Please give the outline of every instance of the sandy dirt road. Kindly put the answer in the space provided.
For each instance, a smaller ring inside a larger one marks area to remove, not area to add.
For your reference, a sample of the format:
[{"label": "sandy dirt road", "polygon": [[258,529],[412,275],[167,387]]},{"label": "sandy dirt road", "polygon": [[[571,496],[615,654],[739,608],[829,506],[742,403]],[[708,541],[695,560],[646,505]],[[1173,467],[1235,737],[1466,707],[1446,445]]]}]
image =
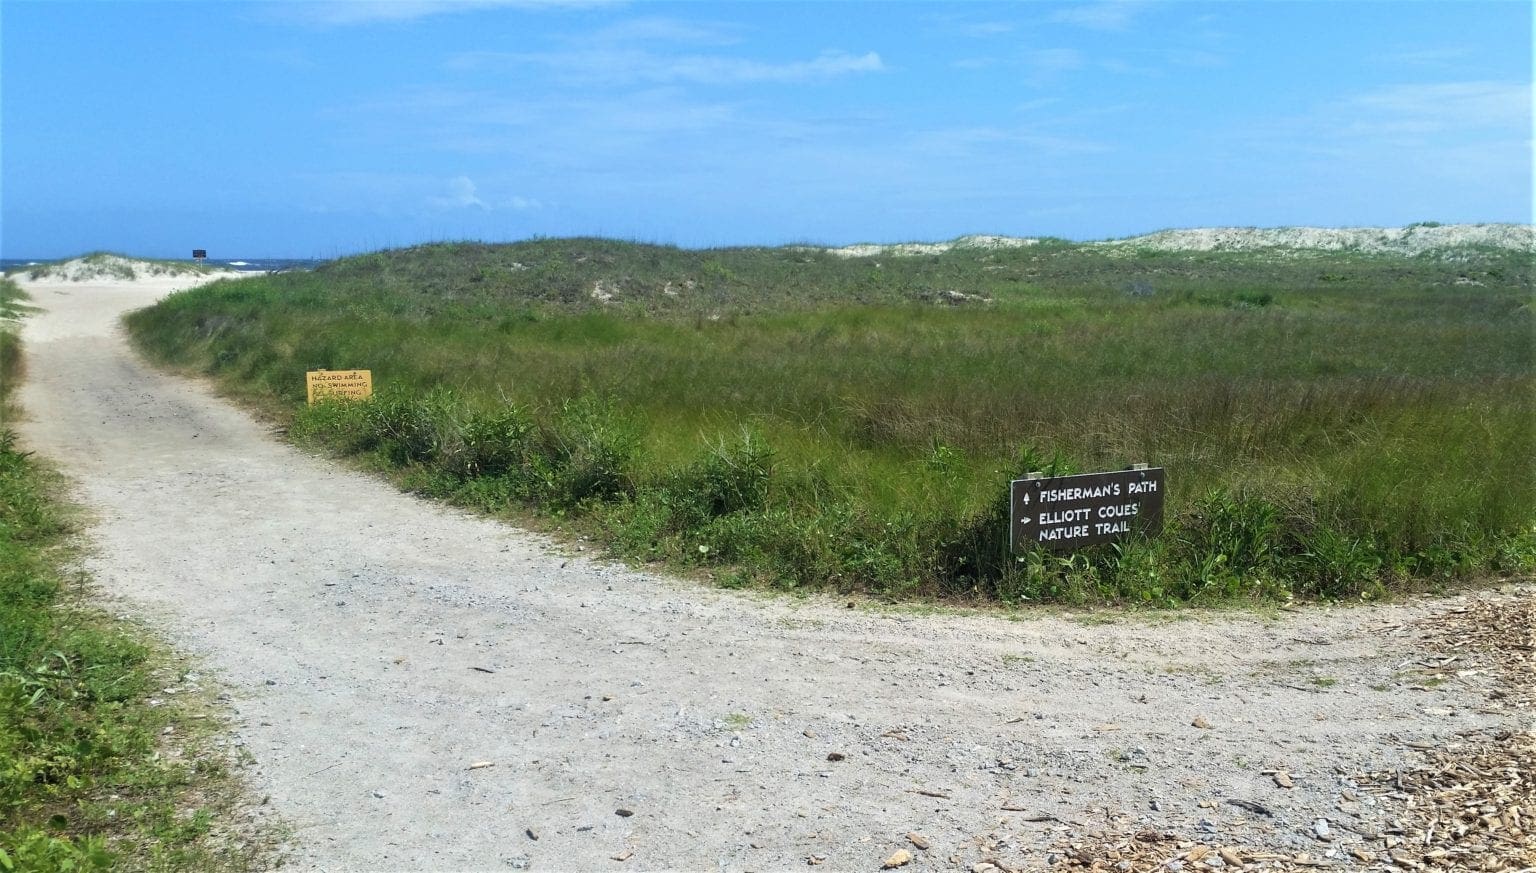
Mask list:
[{"label": "sandy dirt road", "polygon": [[[1393,737],[1433,741],[1499,720],[1479,707],[1478,677],[1414,691],[1415,638],[1400,625],[1445,603],[1283,613],[1279,620],[1243,614],[1103,623],[1057,613],[1026,618],[846,609],[840,599],[766,600],[724,593],[575,554],[546,539],[400,494],[387,485],[294,450],[200,383],[160,373],[137,360],[116,326],[119,317],[176,287],[160,282],[27,286],[43,312],[27,321],[23,441],[64,468],[95,519],[87,568],[116,610],[143,617],[201,663],[232,694],[238,741],[253,755],[252,786],[294,830],[290,866],[339,870],[805,869],[870,870],[903,846],[917,856],[907,869],[955,869],[988,855],[1033,868],[1055,840],[1123,812],[1155,827],[1256,846],[1342,851],[1358,839],[1335,810],[1341,774],[1393,765],[1406,753]],[[1335,841],[1319,844],[1311,830],[1317,816],[1334,816]],[[1223,801],[1261,802],[1275,813],[1264,819]],[[1287,769],[1297,786],[1282,790],[1264,770]],[[922,833],[932,848],[914,849],[906,833]]]}]

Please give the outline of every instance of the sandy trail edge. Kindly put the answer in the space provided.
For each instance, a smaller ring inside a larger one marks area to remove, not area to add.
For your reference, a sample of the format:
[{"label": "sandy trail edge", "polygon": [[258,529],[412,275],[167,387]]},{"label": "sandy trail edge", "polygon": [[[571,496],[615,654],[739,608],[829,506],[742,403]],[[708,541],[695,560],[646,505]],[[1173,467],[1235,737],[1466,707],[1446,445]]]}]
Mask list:
[{"label": "sandy trail edge", "polygon": [[[1478,677],[1430,690],[1404,691],[1416,652],[1397,626],[1428,608],[1414,605],[1311,611],[1275,622],[1244,615],[1086,626],[1062,617],[872,615],[823,600],[759,602],[576,556],[539,537],[419,500],[275,442],[262,426],[197,383],[150,370],[127,348],[116,320],[181,285],[173,280],[28,287],[43,312],[25,324],[30,379],[22,389],[24,442],[62,465],[97,518],[87,568],[119,610],[144,617],[209,666],[235,697],[238,742],[253,754],[252,784],[295,829],[297,866],[330,869],[786,869],[823,854],[825,869],[872,869],[917,830],[934,843],[906,869],[947,869],[979,859],[982,834],[1006,839],[991,855],[1034,864],[1064,825],[1001,810],[1007,802],[1091,826],[1107,808],[1146,811],[1151,826],[1190,832],[1205,818],[1221,837],[1260,846],[1321,848],[1306,834],[1313,818],[1332,809],[1340,771],[1391,767],[1403,753],[1391,735],[1431,740],[1498,721],[1476,709]],[[1273,822],[1246,822],[1236,807],[1197,808],[1198,801],[1226,796],[1261,801],[1278,812]],[[1288,768],[1299,784],[1282,792],[1259,770]]]}]

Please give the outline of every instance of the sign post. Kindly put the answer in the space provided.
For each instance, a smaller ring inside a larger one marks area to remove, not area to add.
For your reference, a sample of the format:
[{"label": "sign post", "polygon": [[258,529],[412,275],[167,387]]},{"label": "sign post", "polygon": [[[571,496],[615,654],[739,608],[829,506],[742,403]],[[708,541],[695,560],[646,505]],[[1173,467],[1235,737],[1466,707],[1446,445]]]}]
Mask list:
[{"label": "sign post", "polygon": [[200,263],[206,260],[207,254],[205,249],[194,249],[192,254],[194,260]]},{"label": "sign post", "polygon": [[1156,533],[1162,526],[1165,489],[1164,469],[1138,466],[1129,470],[1045,478],[1038,475],[1011,482],[1010,545],[1013,552],[1022,551],[1033,545],[1065,551],[1085,546],[1122,540],[1133,532]]},{"label": "sign post", "polygon": [[348,370],[340,371],[319,370],[306,372],[308,403],[312,405],[321,400],[339,400],[352,401],[369,399],[372,395],[372,379],[370,370]]}]

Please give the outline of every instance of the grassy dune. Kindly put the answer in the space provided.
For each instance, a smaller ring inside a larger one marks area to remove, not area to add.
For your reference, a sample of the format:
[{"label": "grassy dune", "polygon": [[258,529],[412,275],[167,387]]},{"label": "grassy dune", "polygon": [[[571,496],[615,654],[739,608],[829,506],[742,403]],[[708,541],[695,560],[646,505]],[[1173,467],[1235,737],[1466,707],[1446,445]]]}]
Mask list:
[{"label": "grassy dune", "polygon": [[[1014,602],[1033,599],[1178,602],[1281,597],[1358,597],[1478,575],[1530,571],[1536,559],[1531,273],[1526,256],[1485,248],[1406,258],[1341,254],[1120,252],[1053,241],[1014,249],[963,248],[919,257],[841,257],[806,248],[691,251],[600,240],[538,240],[515,245],[432,245],[344,259],[313,272],[218,283],[178,295],[129,319],[134,337],[159,360],[216,374],[233,390],[292,411],[295,436],[399,468],[412,487],[492,509],[532,506],[601,533],[623,555],[708,566],[721,582]],[[1169,468],[1169,524],[1162,537],[1066,555],[1006,553],[1005,482],[1020,472],[1114,469],[1140,460]],[[302,408],[304,369],[370,367],[383,396],[369,405]]]},{"label": "grassy dune", "polygon": [[7,271],[6,275],[23,277],[32,281],[55,279],[67,281],[120,280],[132,281],[141,278],[209,275],[222,272],[229,272],[227,268],[203,263],[157,259],[134,258],[110,252],[98,251],[67,260],[34,264]]}]

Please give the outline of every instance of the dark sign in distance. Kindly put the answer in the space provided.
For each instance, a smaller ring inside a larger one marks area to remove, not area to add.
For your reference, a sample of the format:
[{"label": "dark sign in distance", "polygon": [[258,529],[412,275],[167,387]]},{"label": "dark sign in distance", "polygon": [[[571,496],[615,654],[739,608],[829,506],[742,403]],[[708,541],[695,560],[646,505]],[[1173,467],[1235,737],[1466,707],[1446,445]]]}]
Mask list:
[{"label": "dark sign in distance", "polygon": [[1153,534],[1161,530],[1165,492],[1165,477],[1163,468],[1141,469],[1046,478],[1019,479],[1011,482],[1010,546],[1015,553],[1036,544],[1054,550],[1065,550],[1121,540],[1133,533]]},{"label": "dark sign in distance", "polygon": [[195,260],[205,260],[207,256],[205,249],[194,249],[192,255]]}]

